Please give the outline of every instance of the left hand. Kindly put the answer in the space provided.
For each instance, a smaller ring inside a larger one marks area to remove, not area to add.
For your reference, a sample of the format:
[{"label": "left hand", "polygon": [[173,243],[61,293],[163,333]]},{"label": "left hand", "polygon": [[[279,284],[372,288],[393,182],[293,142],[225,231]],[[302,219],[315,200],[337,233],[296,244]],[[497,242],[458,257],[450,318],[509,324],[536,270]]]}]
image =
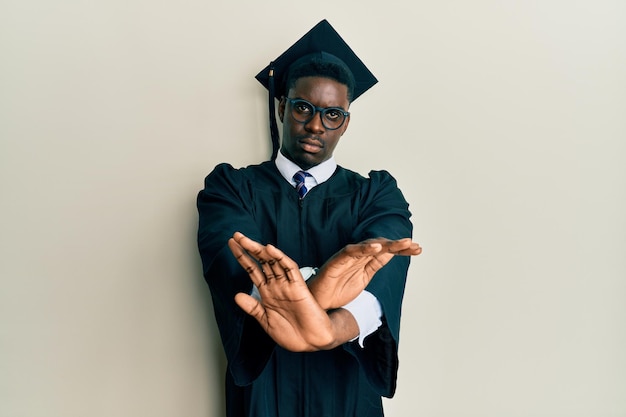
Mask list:
[{"label": "left hand", "polygon": [[343,307],[358,296],[367,286],[377,271],[389,262],[395,255],[410,256],[415,256],[420,254],[422,250],[420,246],[409,238],[394,240],[383,238],[375,238],[348,245],[331,257],[320,269],[318,273],[307,281],[310,291],[322,308],[328,310]]}]

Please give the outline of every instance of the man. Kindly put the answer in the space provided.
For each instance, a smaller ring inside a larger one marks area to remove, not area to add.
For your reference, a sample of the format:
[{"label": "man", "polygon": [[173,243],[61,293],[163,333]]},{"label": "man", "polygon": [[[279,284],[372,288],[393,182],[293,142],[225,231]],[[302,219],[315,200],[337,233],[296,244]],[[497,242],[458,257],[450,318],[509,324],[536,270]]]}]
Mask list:
[{"label": "man", "polygon": [[309,417],[378,417],[383,415],[381,397],[394,395],[398,363],[397,354],[401,305],[410,255],[418,255],[422,249],[410,239],[412,230],[408,206],[390,173],[372,170],[367,178],[337,165],[332,154],[350,122],[349,104],[377,81],[326,21],[321,22],[256,77],[270,90],[270,118],[275,97],[280,99],[278,112],[283,125],[282,144],[278,153],[276,124],[271,120],[274,154],[271,161],[239,170],[222,163],[205,179],[205,189],[198,194],[199,224],[198,245],[228,363],[226,383],[228,417]]}]

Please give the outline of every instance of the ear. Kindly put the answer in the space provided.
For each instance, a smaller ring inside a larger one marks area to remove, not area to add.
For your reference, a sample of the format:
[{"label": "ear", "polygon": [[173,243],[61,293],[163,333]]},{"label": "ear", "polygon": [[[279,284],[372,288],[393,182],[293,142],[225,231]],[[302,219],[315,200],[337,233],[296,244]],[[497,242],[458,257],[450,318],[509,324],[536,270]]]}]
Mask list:
[{"label": "ear", "polygon": [[284,120],[285,107],[286,105],[286,100],[284,96],[280,99],[278,110],[279,118],[281,122],[282,124]]}]

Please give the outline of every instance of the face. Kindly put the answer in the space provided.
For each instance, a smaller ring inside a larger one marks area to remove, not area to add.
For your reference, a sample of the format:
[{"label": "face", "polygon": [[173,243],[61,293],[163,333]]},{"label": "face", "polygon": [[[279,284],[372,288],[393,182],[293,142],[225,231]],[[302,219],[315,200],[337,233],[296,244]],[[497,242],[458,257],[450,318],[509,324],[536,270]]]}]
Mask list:
[{"label": "face", "polygon": [[[279,116],[283,124],[283,132],[281,152],[289,159],[305,170],[317,165],[331,158],[334,150],[340,138],[347,129],[349,122],[349,116],[341,127],[335,130],[328,130],[323,126],[319,112],[307,123],[298,122],[291,116],[291,104],[282,98],[279,105]],[[314,105],[321,108],[334,107],[339,107],[347,111],[349,107],[348,92],[347,86],[334,80],[322,77],[303,77],[297,80],[294,87],[288,91],[288,97],[307,100]]]}]

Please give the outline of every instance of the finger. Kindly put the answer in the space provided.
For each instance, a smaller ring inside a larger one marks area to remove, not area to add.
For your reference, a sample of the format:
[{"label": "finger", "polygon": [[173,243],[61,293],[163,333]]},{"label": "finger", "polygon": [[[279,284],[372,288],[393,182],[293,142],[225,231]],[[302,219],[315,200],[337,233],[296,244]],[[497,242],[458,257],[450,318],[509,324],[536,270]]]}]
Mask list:
[{"label": "finger", "polygon": [[379,270],[387,264],[395,255],[391,253],[382,253],[375,256],[370,259],[366,265],[366,269],[371,273],[370,277]]},{"label": "finger", "polygon": [[266,281],[264,273],[259,269],[259,265],[248,254],[232,237],[228,242],[228,246],[238,262],[242,267],[249,275],[253,283],[259,286]]},{"label": "finger", "polygon": [[271,281],[278,278],[277,275],[282,275],[281,271],[275,272],[274,269],[269,264],[274,262],[271,255],[268,255],[266,246],[263,245],[247,237],[240,232],[236,232],[233,237],[242,248],[252,257],[257,261],[259,265],[258,267],[262,275],[261,279],[264,284],[268,284]]},{"label": "finger", "polygon": [[268,261],[277,278],[283,277],[289,281],[303,280],[301,273],[300,273],[298,264],[290,258],[279,249],[269,243],[266,248],[267,254],[271,256],[273,260]]},{"label": "finger", "polygon": [[278,280],[285,279],[289,279],[286,274],[287,272],[278,262],[278,260],[272,258],[268,260],[264,267],[264,268],[268,281],[271,279]]},{"label": "finger", "polygon": [[394,256],[393,254],[385,253],[372,257],[364,266],[364,276],[363,283],[366,287],[377,272],[389,262]]},{"label": "finger", "polygon": [[395,255],[408,256],[416,256],[422,253],[422,248],[417,244],[413,244],[410,248],[396,252]]},{"label": "finger", "polygon": [[270,254],[268,248],[266,248],[266,252],[267,252],[269,258],[265,264],[264,267],[265,267],[269,270],[268,274],[269,273],[273,275],[278,279],[284,276],[284,272],[283,270],[278,263],[278,260],[272,255],[274,254]]},{"label": "finger", "polygon": [[379,241],[373,240],[367,240],[355,244],[351,244],[347,245],[344,249],[344,253],[356,257],[369,256],[374,255],[378,253],[383,249],[383,245]]},{"label": "finger", "polygon": [[390,240],[386,239],[384,243],[384,250],[390,253],[397,255],[406,256],[410,256],[419,255],[421,252],[421,248],[418,244],[414,242],[409,238],[405,238],[401,239],[395,240]]},{"label": "finger", "polygon": [[240,232],[235,232],[233,238],[241,247],[247,251],[250,256],[254,257],[257,261],[262,262],[267,262],[268,258],[265,246],[249,238]]},{"label": "finger", "polygon": [[395,241],[390,241],[387,247],[388,252],[398,255],[408,256],[417,255],[421,253],[421,248],[419,244],[413,241],[409,238],[399,240]]},{"label": "finger", "polygon": [[377,243],[380,247],[380,249],[378,252],[368,256],[365,256],[359,259],[359,263],[364,263],[363,267],[369,274],[369,279],[371,279],[375,273],[387,264],[395,255],[387,246],[390,241],[385,239],[375,243]]}]

